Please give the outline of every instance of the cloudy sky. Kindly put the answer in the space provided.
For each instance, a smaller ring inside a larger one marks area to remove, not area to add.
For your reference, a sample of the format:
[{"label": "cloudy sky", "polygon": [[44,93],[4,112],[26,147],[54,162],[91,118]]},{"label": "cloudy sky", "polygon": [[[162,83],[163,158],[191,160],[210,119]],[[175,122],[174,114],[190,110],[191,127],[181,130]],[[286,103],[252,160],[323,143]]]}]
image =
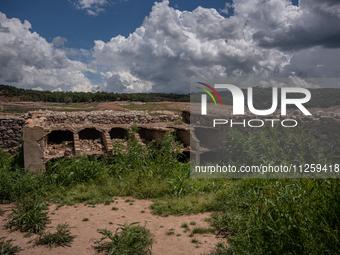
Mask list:
[{"label": "cloudy sky", "polygon": [[298,1],[280,0],[223,0],[165,0],[161,1],[143,0],[0,0],[0,83],[28,89],[67,91],[149,92],[189,93],[190,78],[195,77],[204,79],[230,77],[264,77],[283,78],[290,77],[297,80],[308,78],[340,78],[340,0],[302,0]]}]

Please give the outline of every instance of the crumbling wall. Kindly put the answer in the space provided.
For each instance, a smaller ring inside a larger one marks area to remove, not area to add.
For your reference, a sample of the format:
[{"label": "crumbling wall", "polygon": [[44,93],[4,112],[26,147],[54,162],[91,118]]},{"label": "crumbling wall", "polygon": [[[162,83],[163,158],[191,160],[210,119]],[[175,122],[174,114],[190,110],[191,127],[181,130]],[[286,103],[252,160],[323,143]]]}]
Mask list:
[{"label": "crumbling wall", "polygon": [[38,111],[28,112],[25,116],[26,119],[37,119],[42,118],[45,126],[49,126],[59,124],[65,124],[67,125],[74,124],[129,124],[138,123],[143,124],[165,122],[169,122],[174,121],[180,119],[180,115],[170,115],[150,116],[147,112],[143,111],[136,111],[124,112],[108,110],[104,111],[80,112],[55,112],[46,110],[48,111]]},{"label": "crumbling wall", "polygon": [[140,143],[146,143],[154,140],[158,142],[164,139],[166,132],[174,132],[181,129],[179,137],[186,137],[186,146],[183,145],[182,152],[191,149],[186,147],[188,142],[189,133],[189,129],[188,125],[176,129],[172,128],[174,121],[180,118],[179,115],[171,115],[151,116],[146,112],[141,111],[121,112],[106,111],[88,112],[73,112],[69,113],[65,112],[38,111],[36,112],[29,112],[24,116],[26,119],[24,130],[24,153],[25,167],[34,172],[44,169],[46,162],[52,159],[62,157],[70,157],[81,154],[92,155],[112,155],[113,151],[113,146],[119,143],[123,150],[127,143],[122,139],[126,138],[130,139],[128,129],[133,125],[137,125],[139,130],[136,136]]},{"label": "crumbling wall", "polygon": [[19,147],[21,146],[20,144],[22,128],[25,122],[25,119],[20,117],[6,117],[0,116],[0,147],[6,151],[7,151],[12,154],[13,154],[18,151]]}]

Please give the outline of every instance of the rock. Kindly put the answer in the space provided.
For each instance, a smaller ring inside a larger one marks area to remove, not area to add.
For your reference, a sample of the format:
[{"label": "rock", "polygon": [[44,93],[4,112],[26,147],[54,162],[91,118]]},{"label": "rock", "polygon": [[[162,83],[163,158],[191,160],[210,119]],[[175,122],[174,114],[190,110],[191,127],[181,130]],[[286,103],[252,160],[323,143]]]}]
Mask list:
[{"label": "rock", "polygon": [[34,126],[34,123],[32,119],[28,119],[25,123],[25,125],[32,126],[30,127]]},{"label": "rock", "polygon": [[66,148],[64,153],[65,154],[63,155],[67,157],[72,155],[72,150],[70,148]]},{"label": "rock", "polygon": [[316,117],[324,116],[325,115],[324,111],[318,111],[315,113]]},{"label": "rock", "polygon": [[332,117],[325,117],[326,121],[329,123],[334,123],[335,121],[336,120]]},{"label": "rock", "polygon": [[56,155],[56,151],[54,150],[50,150],[48,153],[48,155]]},{"label": "rock", "polygon": [[11,140],[8,145],[10,147],[15,147],[19,145],[19,143],[17,141]]}]

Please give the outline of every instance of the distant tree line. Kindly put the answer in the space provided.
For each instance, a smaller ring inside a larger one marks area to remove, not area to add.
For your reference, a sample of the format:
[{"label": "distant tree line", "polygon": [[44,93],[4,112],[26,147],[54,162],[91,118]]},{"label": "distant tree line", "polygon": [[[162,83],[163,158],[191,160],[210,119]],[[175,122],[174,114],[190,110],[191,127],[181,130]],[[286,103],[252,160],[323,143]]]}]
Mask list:
[{"label": "distant tree line", "polygon": [[124,93],[102,92],[90,93],[92,92],[61,92],[57,91],[53,92],[49,91],[40,91],[17,88],[13,86],[3,85],[0,84],[0,96],[8,97],[9,98],[16,97],[20,97],[21,101],[31,101],[36,102],[40,101],[45,102],[66,103],[79,102],[89,103],[93,102],[118,101],[130,101],[153,102],[167,101],[180,102],[189,102],[190,98],[189,94],[161,93]]},{"label": "distant tree line", "polygon": [[[180,102],[190,102],[190,94],[160,93],[124,93],[102,92],[90,93],[92,92],[59,92],[28,90],[0,84],[0,96],[9,97],[7,98],[19,97],[23,101],[31,101],[35,102],[39,101],[46,102],[65,103],[80,102],[91,103],[89,102],[122,101],[130,101],[153,102],[167,101]],[[311,107],[319,107],[326,108],[335,105],[340,105],[340,89],[309,89],[312,95],[311,100],[304,106]],[[272,103],[272,88],[265,88],[253,87],[253,103],[255,108],[260,109],[266,109],[271,107]],[[232,105],[233,101],[231,94],[229,91],[218,92],[221,97],[223,104]],[[200,94],[192,94],[191,102],[200,102],[201,100]],[[304,95],[297,93],[292,93],[287,95],[291,98],[295,98],[304,97]],[[246,89],[242,89],[245,96],[245,102],[247,99],[247,93]],[[212,99],[208,95],[208,102],[213,103]],[[280,106],[280,90],[279,95],[278,109]]]}]

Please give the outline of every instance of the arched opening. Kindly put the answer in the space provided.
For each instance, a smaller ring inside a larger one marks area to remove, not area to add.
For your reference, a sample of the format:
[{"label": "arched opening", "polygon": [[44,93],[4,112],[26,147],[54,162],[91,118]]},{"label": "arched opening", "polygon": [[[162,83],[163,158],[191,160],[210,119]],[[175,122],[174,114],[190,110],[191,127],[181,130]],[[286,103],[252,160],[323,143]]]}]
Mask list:
[{"label": "arched opening", "polygon": [[45,155],[49,156],[50,157],[57,157],[70,156],[73,154],[74,150],[74,137],[73,132],[66,130],[55,130],[53,131],[47,135],[45,139],[46,143]]},{"label": "arched opening", "polygon": [[126,129],[122,128],[121,128],[115,127],[117,128],[112,128],[109,133],[110,137],[112,141],[113,148],[116,148],[117,145],[119,150],[126,150],[127,148],[127,141],[124,140],[125,137],[129,138],[128,137],[128,132]]},{"label": "arched opening", "polygon": [[164,139],[166,131],[163,131],[154,129],[140,128],[138,131],[138,133],[140,137],[144,143],[148,143],[154,140],[158,143],[162,141]]},{"label": "arched opening", "polygon": [[97,129],[93,128],[86,128],[82,130],[77,134],[79,135],[79,139],[88,139],[93,140],[102,138],[100,137],[100,133]]},{"label": "arched opening", "polygon": [[48,139],[49,143],[60,144],[61,144],[66,141],[72,141],[72,143],[74,139],[73,136],[73,132],[65,130],[55,130],[48,134]]},{"label": "arched opening", "polygon": [[109,133],[110,134],[110,138],[113,139],[125,139],[123,138],[128,137],[128,131],[126,129],[122,128],[112,128]]},{"label": "arched opening", "polygon": [[81,152],[86,154],[93,155],[100,155],[104,153],[105,153],[105,147],[103,143],[103,133],[94,128],[86,128],[78,132],[79,138],[79,143]]}]

